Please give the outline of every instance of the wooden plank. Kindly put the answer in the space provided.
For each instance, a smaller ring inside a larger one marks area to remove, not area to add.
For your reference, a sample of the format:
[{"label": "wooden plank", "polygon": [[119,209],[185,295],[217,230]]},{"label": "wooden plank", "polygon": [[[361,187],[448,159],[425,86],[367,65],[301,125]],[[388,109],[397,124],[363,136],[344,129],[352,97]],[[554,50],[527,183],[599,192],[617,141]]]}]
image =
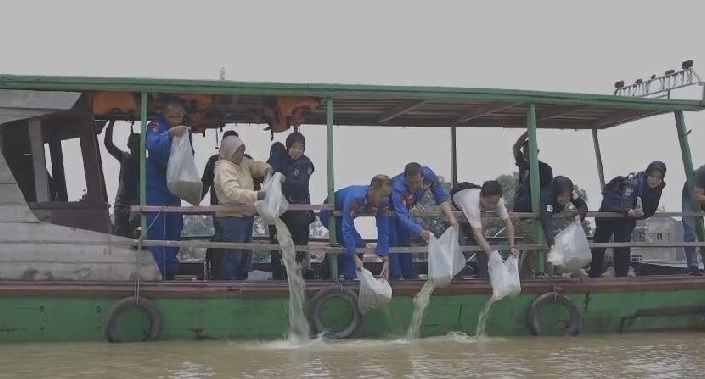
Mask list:
[{"label": "wooden plank", "polygon": [[[39,221],[33,213],[26,205],[18,204],[0,204],[0,229],[3,224],[8,223],[38,223]],[[0,230],[0,237],[2,233]]]},{"label": "wooden plank", "polygon": [[7,280],[90,281],[123,281],[134,280],[137,266],[142,280],[157,280],[161,277],[157,267],[149,251],[138,252],[130,249],[119,249],[113,248],[111,254],[105,254],[105,247],[97,246],[82,246],[78,248],[67,245],[53,245],[49,244],[37,245],[8,244],[3,246],[3,254],[0,254],[0,280]]},{"label": "wooden plank", "polygon": [[382,124],[387,122],[393,119],[426,103],[426,100],[413,100],[404,102],[384,112],[379,118],[378,123]]},{"label": "wooden plank", "polygon": [[41,122],[37,119],[32,119],[29,123],[29,131],[33,165],[36,197],[37,201],[49,201],[49,191],[48,180],[46,170],[46,164],[43,140],[41,130]]},{"label": "wooden plank", "polygon": [[22,204],[26,206],[25,198],[15,183],[4,183],[0,182],[0,204]]},{"label": "wooden plank", "polygon": [[483,105],[474,107],[466,113],[462,115],[455,120],[454,124],[460,124],[497,112],[511,108],[515,106],[519,105],[519,103],[514,103],[510,104],[494,102],[487,104]]}]

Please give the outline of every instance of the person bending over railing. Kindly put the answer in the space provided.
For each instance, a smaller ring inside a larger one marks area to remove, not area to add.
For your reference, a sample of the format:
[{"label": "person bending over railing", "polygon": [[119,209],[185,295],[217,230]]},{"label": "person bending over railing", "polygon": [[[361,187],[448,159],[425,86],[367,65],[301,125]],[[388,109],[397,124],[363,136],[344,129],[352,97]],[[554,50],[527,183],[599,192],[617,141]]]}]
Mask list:
[{"label": "person bending over railing", "polygon": [[[553,179],[549,190],[544,192],[541,211],[540,215],[540,219],[546,243],[550,250],[554,244],[554,239],[559,232],[564,229],[574,221],[573,215],[577,211],[581,223],[584,222],[588,209],[586,202],[577,194],[573,183],[569,178],[562,176],[558,176]],[[559,274],[556,270],[555,266],[553,274]],[[582,272],[576,274],[586,275]]]},{"label": "person bending over railing", "polygon": [[[356,271],[363,267],[362,254],[356,254],[356,248],[365,248],[365,243],[354,225],[354,219],[361,214],[375,213],[378,233],[378,240],[376,250],[378,255],[382,256],[383,262],[383,268],[381,274],[387,280],[389,276],[389,231],[391,219],[388,215],[388,207],[391,190],[391,179],[385,175],[378,175],[372,178],[370,185],[354,185],[346,187],[335,192],[334,197],[335,209],[342,212],[342,216],[336,216],[336,231],[330,231],[331,211],[327,210],[321,211],[320,218],[322,224],[329,229],[329,233],[335,233],[337,241],[345,248],[345,252],[339,256],[338,263],[339,270],[346,280],[354,280],[357,276]],[[326,268],[329,261],[329,254],[326,254],[323,264]],[[331,199],[326,199],[324,203],[329,204]]]},{"label": "person bending over railing", "polygon": [[[593,243],[608,243],[613,235],[615,243],[630,242],[632,233],[638,220],[646,219],[654,215],[658,207],[665,184],[666,164],[660,161],[655,161],[650,163],[644,172],[630,173],[627,177],[619,176],[614,178],[606,184],[602,192],[603,198],[599,212],[616,212],[626,216],[621,218],[595,217],[596,227],[593,239]],[[615,276],[623,277],[628,275],[630,264],[630,247],[625,247],[614,248],[614,264]],[[589,273],[590,277],[600,277],[603,272],[605,248],[594,248],[592,252],[592,260]]]},{"label": "person bending over railing", "polygon": [[[436,174],[428,167],[413,162],[406,165],[403,172],[392,179],[392,193],[390,199],[390,207],[397,216],[391,220],[390,236],[391,246],[398,247],[409,247],[412,233],[421,237],[428,242],[432,233],[425,229],[411,218],[409,211],[424,196],[427,191],[431,191],[436,202],[447,217],[453,227],[458,227],[458,222],[453,214],[449,200],[449,196],[442,187]],[[402,277],[406,279],[417,279],[418,275],[414,266],[413,256],[409,252],[399,254],[392,254],[390,258],[390,278],[396,280]]]},{"label": "person bending over railing", "polygon": [[[254,161],[244,157],[246,145],[236,136],[232,135],[222,139],[219,154],[220,158],[215,164],[215,176],[214,180],[217,198],[222,205],[254,204],[256,200],[263,200],[266,192],[254,190],[254,177],[264,177],[270,172],[270,167],[267,163]],[[254,218],[254,211],[222,211],[216,212],[216,220],[222,233],[221,238],[223,242],[248,243],[252,241]],[[224,249],[220,278],[224,280],[246,280],[251,270],[252,258],[251,249]]]},{"label": "person bending over railing", "polygon": [[470,233],[465,233],[466,244],[479,246],[484,252],[477,254],[477,267],[478,277],[485,279],[489,277],[487,264],[491,251],[491,247],[485,237],[482,222],[482,212],[493,211],[504,221],[511,253],[518,256],[518,251],[515,247],[515,235],[513,223],[504,204],[502,187],[497,180],[486,181],[480,188],[472,183],[461,183],[451,190],[451,200],[455,208],[462,211],[468,221],[470,228]]}]

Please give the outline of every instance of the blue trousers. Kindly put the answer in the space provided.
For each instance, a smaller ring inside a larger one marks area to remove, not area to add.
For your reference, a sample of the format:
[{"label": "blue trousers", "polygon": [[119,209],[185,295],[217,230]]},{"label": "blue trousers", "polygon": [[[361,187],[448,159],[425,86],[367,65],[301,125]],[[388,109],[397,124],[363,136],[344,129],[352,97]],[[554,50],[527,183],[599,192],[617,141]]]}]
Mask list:
[{"label": "blue trousers", "polygon": [[[698,221],[696,217],[682,217],[683,231],[683,242],[696,242],[695,226]],[[684,247],[685,256],[688,268],[699,268],[697,247]],[[692,212],[691,199],[690,195],[682,194],[682,212]]]},{"label": "blue trousers", "polygon": [[[356,273],[354,255],[345,253],[338,256],[338,271],[343,274],[345,280],[352,280],[357,277]],[[336,240],[341,246],[346,247],[342,231],[342,217],[336,217]],[[329,211],[322,211],[319,217],[324,227],[328,228],[330,234],[330,224],[331,216]],[[356,230],[353,230],[356,247],[364,247],[365,245],[364,241],[360,235]],[[328,254],[326,257],[324,264],[328,264]],[[338,278],[330,278],[336,280]],[[358,256],[362,259],[361,255]]]},{"label": "blue trousers", "polygon": [[[399,253],[397,254],[390,254],[389,259],[389,276],[390,280],[397,280],[401,278],[410,279],[418,279],[418,274],[415,267],[413,257],[411,253]],[[407,229],[395,218],[391,218],[390,233],[390,247],[410,247],[411,232]]]},{"label": "blue trousers", "polygon": [[[181,234],[183,226],[183,216],[179,213],[151,213],[147,214],[147,227],[148,225],[147,235],[148,239],[157,240],[181,240]],[[164,279],[173,279],[174,275],[178,272],[179,264],[178,254],[179,252],[179,247],[153,246],[149,248],[155,260]]]},{"label": "blue trousers", "polygon": [[[251,270],[252,262],[252,251],[249,249],[224,249],[224,253],[223,262],[221,268],[221,280],[246,280]],[[225,242],[248,243],[252,241],[254,217],[239,217],[231,216],[229,217],[217,217],[216,221],[219,225],[221,232],[221,240]]]}]

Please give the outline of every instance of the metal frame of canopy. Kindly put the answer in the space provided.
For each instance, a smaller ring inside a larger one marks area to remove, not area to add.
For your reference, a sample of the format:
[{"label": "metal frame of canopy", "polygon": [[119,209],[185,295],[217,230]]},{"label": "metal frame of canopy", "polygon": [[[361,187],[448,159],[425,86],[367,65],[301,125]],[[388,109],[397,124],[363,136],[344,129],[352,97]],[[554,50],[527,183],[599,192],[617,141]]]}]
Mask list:
[{"label": "metal frame of canopy", "polygon": [[[146,127],[150,116],[149,95],[155,93],[184,94],[204,94],[216,96],[234,96],[245,100],[259,97],[294,96],[320,97],[325,108],[313,110],[307,117],[305,124],[325,124],[327,129],[327,186],[329,199],[334,196],[333,147],[334,125],[377,125],[383,127],[449,127],[451,134],[451,167],[453,183],[457,183],[457,127],[497,127],[526,128],[528,132],[530,163],[530,184],[533,189],[539,187],[537,128],[592,130],[600,182],[605,185],[597,131],[647,117],[673,112],[688,186],[693,189],[693,168],[683,111],[699,111],[705,109],[705,100],[693,100],[655,99],[609,95],[594,95],[497,89],[483,89],[317,84],[247,83],[220,80],[214,81],[125,78],[47,77],[0,75],[0,88],[54,91],[102,91],[129,92],[139,96],[141,130],[140,205],[136,210],[146,212]],[[225,122],[248,122],[249,115],[235,104]],[[539,206],[539,191],[532,191],[532,213],[526,217],[535,217]],[[146,240],[146,217],[142,213],[142,233],[139,245],[155,242]],[[543,235],[540,224],[536,223],[536,243],[541,245]],[[703,225],[697,224],[697,234],[703,240]],[[333,275],[338,272],[335,258],[331,262]],[[336,244],[335,233],[329,233],[331,246]],[[543,264],[542,254],[538,254],[539,269]],[[130,119],[129,114],[117,118]],[[335,217],[330,228],[335,228]]]}]

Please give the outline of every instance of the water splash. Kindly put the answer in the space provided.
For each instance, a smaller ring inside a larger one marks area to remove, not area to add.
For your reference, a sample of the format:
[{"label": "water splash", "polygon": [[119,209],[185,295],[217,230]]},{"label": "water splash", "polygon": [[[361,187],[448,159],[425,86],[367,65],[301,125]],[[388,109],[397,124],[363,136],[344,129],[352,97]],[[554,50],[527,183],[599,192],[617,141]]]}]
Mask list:
[{"label": "water splash", "polygon": [[475,338],[478,340],[482,339],[486,339],[486,324],[490,311],[491,307],[493,303],[499,300],[493,296],[485,303],[485,305],[479,314],[478,318],[478,322],[476,328]]},{"label": "water splash", "polygon": [[310,340],[310,327],[304,310],[305,298],[305,282],[302,276],[301,267],[296,261],[296,252],[294,243],[287,227],[280,218],[276,218],[274,222],[277,232],[277,240],[282,251],[282,259],[286,268],[289,291],[288,314],[290,328],[288,336],[289,341],[296,345],[306,344]]},{"label": "water splash", "polygon": [[414,299],[414,310],[410,326],[407,332],[407,339],[414,339],[419,337],[421,326],[425,311],[430,301],[430,297],[435,288],[434,284],[431,280],[426,281],[421,289]]}]

